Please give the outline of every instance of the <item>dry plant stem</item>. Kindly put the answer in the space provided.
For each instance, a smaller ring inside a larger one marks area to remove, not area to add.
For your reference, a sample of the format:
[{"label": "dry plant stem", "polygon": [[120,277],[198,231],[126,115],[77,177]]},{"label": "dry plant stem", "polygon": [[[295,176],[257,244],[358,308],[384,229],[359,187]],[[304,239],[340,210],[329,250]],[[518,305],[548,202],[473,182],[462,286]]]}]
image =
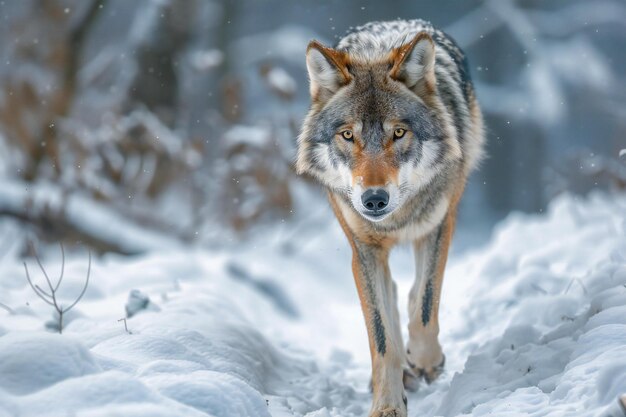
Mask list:
[{"label": "dry plant stem", "polygon": [[118,319],[118,322],[122,322],[123,321],[126,333],[131,334],[131,333],[128,328],[127,324],[127,320],[126,318],[125,318]]},{"label": "dry plant stem", "polygon": [[60,275],[55,285],[53,285],[38,255],[32,247],[33,251],[36,260],[45,278],[49,288],[49,292],[47,292],[38,285],[33,283],[26,264],[24,261],[24,266],[27,280],[30,286],[38,297],[48,304],[54,307],[59,316],[59,333],[62,333],[63,327],[63,318],[64,314],[71,310],[83,297],[89,284],[91,267],[91,252],[88,253],[88,268],[85,283],[80,293],[73,303],[66,307],[64,307],[57,302],[56,294],[60,286],[64,276],[64,269],[65,257],[63,245],[61,243],[62,262]]},{"label": "dry plant stem", "polygon": [[9,314],[13,314],[15,313],[13,309],[10,308],[10,307],[3,303],[0,303],[0,308],[2,308],[6,310]]}]

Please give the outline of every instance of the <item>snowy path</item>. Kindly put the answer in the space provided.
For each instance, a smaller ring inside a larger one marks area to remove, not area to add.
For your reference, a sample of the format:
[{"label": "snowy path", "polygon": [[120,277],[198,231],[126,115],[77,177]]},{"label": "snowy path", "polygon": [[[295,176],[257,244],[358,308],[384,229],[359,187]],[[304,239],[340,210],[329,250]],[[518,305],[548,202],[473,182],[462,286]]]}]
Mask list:
[{"label": "snowy path", "polygon": [[[268,416],[347,417],[368,415],[369,356],[364,326],[351,276],[347,244],[333,221],[326,230],[298,234],[304,237],[287,245],[264,244],[226,252],[191,250],[164,251],[133,259],[109,256],[94,263],[90,288],[63,336],[42,331],[44,321],[50,318],[49,306],[36,299],[24,281],[22,264],[8,257],[0,262],[0,301],[14,309],[13,315],[0,310],[0,417],[11,416]],[[442,379],[409,395],[409,416],[495,415],[500,416],[617,416],[616,398],[626,392],[626,198],[596,196],[582,203],[565,197],[555,202],[546,217],[514,216],[501,225],[486,249],[451,260],[444,286],[441,317],[443,348],[449,361]],[[392,258],[392,269],[404,301],[413,278],[412,254],[400,249]],[[129,335],[120,322],[130,290],[137,289],[150,296],[153,306],[128,320]],[[75,255],[67,265],[66,294],[79,292],[87,259]],[[60,268],[60,262],[51,257],[45,261],[53,277]],[[406,324],[405,304],[400,309]]]}]

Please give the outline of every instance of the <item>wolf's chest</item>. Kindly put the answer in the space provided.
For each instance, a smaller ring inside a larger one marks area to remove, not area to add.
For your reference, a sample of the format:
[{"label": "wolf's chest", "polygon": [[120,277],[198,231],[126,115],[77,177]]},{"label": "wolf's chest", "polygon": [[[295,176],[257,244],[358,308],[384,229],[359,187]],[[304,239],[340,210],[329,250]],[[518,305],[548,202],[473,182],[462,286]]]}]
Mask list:
[{"label": "wolf's chest", "polygon": [[[347,203],[341,199],[337,199],[337,207],[341,212],[341,216],[345,221],[350,230],[359,238],[364,241],[372,240],[365,237],[377,237],[397,243],[409,243],[421,239],[436,228],[444,219],[448,210],[450,203],[449,197],[442,195],[434,206],[426,211],[418,212],[416,207],[414,213],[409,213],[410,220],[399,220],[399,213],[393,215],[375,225],[362,217]],[[413,208],[409,206],[403,209],[410,210]]]},{"label": "wolf's chest", "polygon": [[432,231],[442,222],[445,217],[449,207],[449,199],[443,196],[434,207],[433,209],[419,216],[413,221],[408,223],[402,227],[387,233],[391,237],[395,238],[400,243],[406,243],[415,241],[420,239]]}]

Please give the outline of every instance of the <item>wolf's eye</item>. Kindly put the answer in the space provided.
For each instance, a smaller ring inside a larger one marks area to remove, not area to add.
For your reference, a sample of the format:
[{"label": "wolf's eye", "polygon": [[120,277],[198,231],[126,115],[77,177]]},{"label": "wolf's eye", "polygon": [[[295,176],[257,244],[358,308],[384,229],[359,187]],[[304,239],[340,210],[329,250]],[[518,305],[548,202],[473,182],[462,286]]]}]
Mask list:
[{"label": "wolf's eye", "polygon": [[350,130],[346,130],[342,132],[341,131],[341,136],[346,140],[352,142],[353,140],[353,132]]},{"label": "wolf's eye", "polygon": [[400,139],[401,138],[405,135],[406,131],[407,130],[400,128],[398,128],[394,130],[394,140]]}]

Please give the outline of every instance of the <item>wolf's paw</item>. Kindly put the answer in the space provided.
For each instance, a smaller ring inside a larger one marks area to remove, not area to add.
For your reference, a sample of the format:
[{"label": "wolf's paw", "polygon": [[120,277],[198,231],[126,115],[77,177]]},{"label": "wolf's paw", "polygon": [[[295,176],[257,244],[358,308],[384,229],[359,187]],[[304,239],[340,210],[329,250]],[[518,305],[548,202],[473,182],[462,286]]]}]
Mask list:
[{"label": "wolf's paw", "polygon": [[385,408],[380,410],[372,411],[374,412],[370,413],[369,417],[406,417],[407,415],[406,411],[402,409],[390,407],[389,408]]},{"label": "wolf's paw", "polygon": [[416,392],[419,387],[419,376],[414,373],[410,368],[404,368],[403,371],[403,385],[406,391],[411,392]]},{"label": "wolf's paw", "polygon": [[423,377],[427,383],[431,383],[442,373],[445,362],[445,357],[442,351],[441,346],[438,341],[436,335],[425,334],[421,337],[415,337],[408,342],[406,354],[406,360],[414,374],[419,377]]},{"label": "wolf's paw", "polygon": [[423,377],[425,381],[429,384],[436,380],[443,372],[445,365],[445,355],[442,355],[442,359],[437,365],[429,367],[419,367],[409,362],[413,372],[419,377]]},{"label": "wolf's paw", "polygon": [[386,400],[378,401],[374,401],[372,409],[368,417],[407,417],[407,399],[406,395],[402,392],[400,398],[394,398],[396,399],[389,398]]}]

